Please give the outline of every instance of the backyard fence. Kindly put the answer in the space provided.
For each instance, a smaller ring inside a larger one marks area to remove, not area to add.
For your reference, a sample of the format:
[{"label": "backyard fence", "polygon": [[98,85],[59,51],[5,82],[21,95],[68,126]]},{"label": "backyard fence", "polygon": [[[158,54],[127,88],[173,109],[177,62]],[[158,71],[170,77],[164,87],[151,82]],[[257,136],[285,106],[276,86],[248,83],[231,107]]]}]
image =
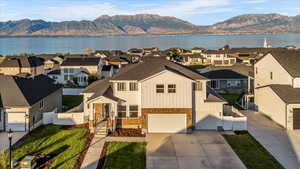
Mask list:
[{"label": "backyard fence", "polygon": [[84,89],[85,88],[63,88],[63,95],[80,95],[81,93]]},{"label": "backyard fence", "polygon": [[247,130],[247,117],[243,115],[240,111],[232,106],[228,105],[224,105],[224,113],[222,119],[222,125],[224,130],[228,130],[237,131]]},{"label": "backyard fence", "polygon": [[63,113],[48,112],[50,113],[44,113],[43,116],[43,124],[48,124],[65,125],[73,125],[84,124],[85,122],[84,117],[84,113],[82,112]]}]

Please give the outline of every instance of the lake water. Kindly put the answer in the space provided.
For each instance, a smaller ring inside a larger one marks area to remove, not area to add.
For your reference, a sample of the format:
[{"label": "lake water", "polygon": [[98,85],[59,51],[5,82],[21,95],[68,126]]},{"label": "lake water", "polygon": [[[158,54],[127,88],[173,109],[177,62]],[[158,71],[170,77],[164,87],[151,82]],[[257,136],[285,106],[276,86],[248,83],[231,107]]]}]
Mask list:
[{"label": "lake water", "polygon": [[45,53],[82,53],[84,48],[101,49],[113,49],[126,50],[130,48],[158,47],[161,49],[166,49],[172,47],[180,47],[188,49],[195,47],[203,47],[209,49],[216,49],[220,48],[226,44],[228,44],[232,47],[261,47],[263,44],[264,38],[267,38],[268,43],[275,47],[293,45],[300,48],[300,34],[279,34],[275,35],[156,35],[134,36],[120,36],[98,37],[38,37],[0,38],[0,54],[2,55],[26,53],[34,53],[38,54]]}]

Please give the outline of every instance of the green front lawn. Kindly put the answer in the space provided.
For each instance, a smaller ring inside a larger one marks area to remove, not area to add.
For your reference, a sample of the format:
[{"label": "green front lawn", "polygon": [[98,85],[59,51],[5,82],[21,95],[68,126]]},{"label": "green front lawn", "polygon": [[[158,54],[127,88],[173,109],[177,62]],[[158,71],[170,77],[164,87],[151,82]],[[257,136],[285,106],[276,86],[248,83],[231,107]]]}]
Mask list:
[{"label": "green front lawn", "polygon": [[103,169],[145,169],[146,167],[146,143],[120,142],[110,142],[107,147],[106,159],[104,165]]},{"label": "green front lawn", "polygon": [[73,108],[81,104],[83,100],[83,96],[80,95],[78,96],[64,95],[63,98],[63,105],[67,107],[67,109],[65,110],[64,111],[72,109]]},{"label": "green front lawn", "polygon": [[[53,156],[53,161],[50,168],[61,169],[73,169],[75,165],[78,161],[80,154],[84,149],[86,145],[87,141],[86,135],[89,129],[84,128],[64,129],[60,126],[52,125],[46,125],[40,127],[33,131],[32,131],[31,135],[26,137],[23,144],[17,147],[13,152],[12,157],[14,161],[23,159],[27,155],[36,155],[40,154],[45,155],[49,155]],[[2,166],[4,166],[9,163],[8,152],[4,152],[6,153],[0,155],[0,162]]]},{"label": "green front lawn", "polygon": [[223,135],[224,137],[236,153],[246,166],[249,169],[284,169],[278,161],[261,145],[249,134],[242,134],[238,135]]},{"label": "green front lawn", "polygon": [[233,106],[238,109],[241,109],[241,107],[235,103],[238,101],[240,94],[220,94],[228,103],[228,104]]}]

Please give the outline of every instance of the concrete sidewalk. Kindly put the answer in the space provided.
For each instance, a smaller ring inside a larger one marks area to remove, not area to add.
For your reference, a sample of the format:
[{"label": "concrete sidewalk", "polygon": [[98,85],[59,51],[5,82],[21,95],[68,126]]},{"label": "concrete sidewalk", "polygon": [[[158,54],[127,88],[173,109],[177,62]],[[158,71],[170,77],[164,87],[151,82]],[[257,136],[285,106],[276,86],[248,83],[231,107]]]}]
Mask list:
[{"label": "concrete sidewalk", "polygon": [[300,131],[289,131],[277,125],[277,124],[260,113],[252,111],[242,111],[242,113],[246,115],[248,119],[248,130],[253,137],[258,141],[287,169],[300,169]]},{"label": "concrete sidewalk", "polygon": [[[8,136],[7,132],[1,132],[0,135],[0,152],[2,152],[9,148],[9,143]],[[14,132],[13,135],[12,140],[12,144],[14,144],[26,135],[26,132]]]},{"label": "concrete sidewalk", "polygon": [[122,142],[144,142],[145,140],[145,138],[139,137],[101,137],[94,137],[88,150],[84,158],[84,160],[81,166],[81,169],[97,169],[98,161],[99,163],[101,153],[105,142],[117,141]]}]

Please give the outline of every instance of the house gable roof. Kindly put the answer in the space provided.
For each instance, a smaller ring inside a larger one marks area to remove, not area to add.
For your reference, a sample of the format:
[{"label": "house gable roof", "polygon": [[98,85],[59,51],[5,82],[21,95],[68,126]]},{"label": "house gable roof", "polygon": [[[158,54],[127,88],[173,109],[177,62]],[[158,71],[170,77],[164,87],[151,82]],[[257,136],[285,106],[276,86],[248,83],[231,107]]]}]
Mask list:
[{"label": "house gable roof", "polygon": [[62,66],[97,66],[99,63],[101,59],[96,57],[92,57],[88,58],[68,58],[64,61],[63,62],[61,65]]},{"label": "house gable roof", "polygon": [[44,75],[37,76],[33,78],[24,78],[16,76],[10,76],[0,75],[0,92],[2,99],[3,105],[6,107],[23,106],[27,107],[31,106],[40,100],[46,97],[61,88],[63,86],[59,85],[53,84],[54,81],[50,78]]},{"label": "house gable roof", "polygon": [[281,100],[288,104],[300,104],[300,88],[293,88],[293,87],[289,85],[273,84],[271,85],[263,86],[256,88],[259,89],[269,87]]},{"label": "house gable roof", "polygon": [[142,62],[137,64],[133,64],[123,68],[110,80],[135,80],[139,81],[149,77],[163,71],[168,70],[173,72],[184,76],[194,80],[204,80],[208,79],[206,78],[199,73],[192,70],[184,66],[178,64],[159,57],[158,58],[152,57],[148,57]]}]

